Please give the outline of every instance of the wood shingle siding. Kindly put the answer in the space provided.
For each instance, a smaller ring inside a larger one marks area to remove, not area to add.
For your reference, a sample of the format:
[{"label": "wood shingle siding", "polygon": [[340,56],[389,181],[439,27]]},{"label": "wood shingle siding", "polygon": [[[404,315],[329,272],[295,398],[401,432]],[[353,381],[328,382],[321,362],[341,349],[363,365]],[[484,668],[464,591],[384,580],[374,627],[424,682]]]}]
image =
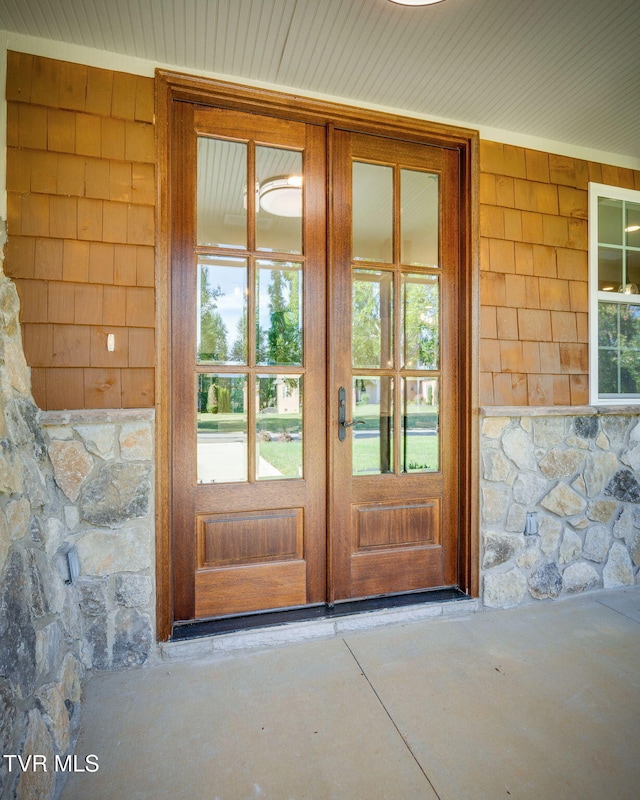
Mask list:
[{"label": "wood shingle siding", "polygon": [[[154,404],[155,326],[154,251],[155,243],[155,168],[154,83],[152,79],[9,51],[7,78],[8,126],[7,177],[9,234],[5,270],[15,280],[20,294],[24,347],[32,370],[33,394],[41,409],[147,407]],[[115,333],[116,351],[107,352],[107,334]]]}]

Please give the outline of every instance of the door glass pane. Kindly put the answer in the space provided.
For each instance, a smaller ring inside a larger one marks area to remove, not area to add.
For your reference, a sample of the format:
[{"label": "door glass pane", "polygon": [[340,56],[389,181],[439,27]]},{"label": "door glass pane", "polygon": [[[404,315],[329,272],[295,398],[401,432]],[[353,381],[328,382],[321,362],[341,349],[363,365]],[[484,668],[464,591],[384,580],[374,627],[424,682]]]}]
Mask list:
[{"label": "door glass pane", "polygon": [[257,363],[263,365],[302,365],[302,269],[300,263],[258,261],[257,278]]},{"label": "door glass pane", "polygon": [[427,266],[439,266],[439,178],[437,174],[420,172],[413,170],[401,169],[401,259],[403,264]]},{"label": "door glass pane", "polygon": [[625,223],[626,241],[627,246],[632,247],[640,248],[640,204],[628,202],[625,203],[626,209],[626,219]]},{"label": "door glass pane", "polygon": [[211,138],[199,137],[197,155],[197,233],[198,245],[245,248],[247,244],[247,200],[246,196],[247,178],[247,144]]},{"label": "door glass pane", "polygon": [[627,250],[626,255],[626,280],[628,285],[629,293],[637,293],[640,289],[640,251]]},{"label": "door glass pane", "polygon": [[352,201],[353,249],[353,260],[359,260],[390,263],[393,259],[393,171],[390,167],[358,162],[353,162],[353,197]]},{"label": "door glass pane", "polygon": [[404,367],[411,369],[439,369],[440,357],[439,316],[439,277],[434,275],[402,274],[402,306]]},{"label": "door glass pane", "polygon": [[207,256],[198,256],[197,313],[197,362],[202,363],[235,364],[247,362],[247,259]]},{"label": "door glass pane", "polygon": [[199,374],[197,380],[197,483],[239,482],[247,480],[247,376],[228,376],[216,374]]},{"label": "door glass pane", "polygon": [[352,363],[355,368],[389,368],[393,366],[393,274],[389,272],[357,269],[352,272]]},{"label": "door glass pane", "polygon": [[609,303],[599,303],[598,309],[599,323],[599,368],[598,373],[599,391],[600,395],[640,394],[640,305]]},{"label": "door glass pane", "polygon": [[598,247],[598,287],[599,291],[609,291],[618,292],[623,280],[623,251],[610,248]]},{"label": "door glass pane", "polygon": [[609,244],[622,245],[623,222],[622,213],[622,201],[610,198],[600,197],[598,200],[598,242],[602,244]]},{"label": "door glass pane", "polygon": [[300,152],[262,146],[257,146],[256,151],[257,196],[256,209],[256,240],[258,249],[282,252],[302,253],[302,156]]},{"label": "door glass pane", "polygon": [[376,474],[393,472],[393,377],[376,377],[354,376],[352,387],[352,411],[354,420],[362,420],[362,424],[357,424],[352,427],[352,467],[354,475]]},{"label": "door glass pane", "polygon": [[256,474],[258,479],[287,479],[303,477],[302,442],[302,377],[289,375],[262,375],[257,377],[256,390],[257,419]]},{"label": "door glass pane", "polygon": [[401,472],[439,471],[439,379],[434,378],[411,377],[402,379],[403,404],[401,454]]}]

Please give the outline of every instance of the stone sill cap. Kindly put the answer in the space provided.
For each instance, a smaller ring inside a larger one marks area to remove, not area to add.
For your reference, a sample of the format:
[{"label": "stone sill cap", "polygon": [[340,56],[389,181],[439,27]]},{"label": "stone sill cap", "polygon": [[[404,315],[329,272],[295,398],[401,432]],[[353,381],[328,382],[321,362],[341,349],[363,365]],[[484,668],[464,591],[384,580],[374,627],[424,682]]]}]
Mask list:
[{"label": "stone sill cap", "polygon": [[640,415],[640,405],[584,405],[582,406],[484,406],[479,409],[480,416],[485,417],[535,417],[558,416],[579,416],[612,415],[633,416]]},{"label": "stone sill cap", "polygon": [[47,411],[40,411],[39,418],[41,425],[45,427],[78,424],[101,424],[126,423],[134,421],[147,421],[152,422],[155,418],[155,410],[151,408],[136,408],[132,409],[98,409]]}]

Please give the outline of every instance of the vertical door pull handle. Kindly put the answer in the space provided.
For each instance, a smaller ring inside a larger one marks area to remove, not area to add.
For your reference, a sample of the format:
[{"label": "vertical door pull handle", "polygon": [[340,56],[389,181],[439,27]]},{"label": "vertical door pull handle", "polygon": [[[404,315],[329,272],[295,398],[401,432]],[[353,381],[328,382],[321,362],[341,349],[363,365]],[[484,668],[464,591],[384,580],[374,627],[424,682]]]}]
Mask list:
[{"label": "vertical door pull handle", "polygon": [[338,391],[338,420],[339,424],[338,435],[340,441],[344,441],[346,437],[346,430],[351,427],[358,425],[366,425],[365,420],[359,419],[351,421],[346,421],[346,391],[344,387],[340,387]]},{"label": "vertical door pull handle", "polygon": [[340,387],[338,391],[338,433],[339,441],[344,441],[346,437],[346,429],[344,425],[346,418],[346,391],[344,387]]}]

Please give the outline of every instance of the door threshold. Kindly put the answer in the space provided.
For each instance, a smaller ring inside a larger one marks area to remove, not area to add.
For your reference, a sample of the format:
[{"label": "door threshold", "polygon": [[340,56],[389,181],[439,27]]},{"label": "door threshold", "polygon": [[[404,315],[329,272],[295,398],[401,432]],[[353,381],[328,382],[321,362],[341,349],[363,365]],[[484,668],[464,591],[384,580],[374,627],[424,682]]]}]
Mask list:
[{"label": "door threshold", "polygon": [[470,596],[455,587],[398,595],[388,595],[352,601],[341,601],[332,606],[327,605],[307,606],[291,609],[261,612],[238,616],[183,622],[174,624],[170,642],[179,642],[193,639],[281,626],[296,623],[330,621],[377,612],[382,612],[406,609],[416,606],[433,606],[471,600]]}]

